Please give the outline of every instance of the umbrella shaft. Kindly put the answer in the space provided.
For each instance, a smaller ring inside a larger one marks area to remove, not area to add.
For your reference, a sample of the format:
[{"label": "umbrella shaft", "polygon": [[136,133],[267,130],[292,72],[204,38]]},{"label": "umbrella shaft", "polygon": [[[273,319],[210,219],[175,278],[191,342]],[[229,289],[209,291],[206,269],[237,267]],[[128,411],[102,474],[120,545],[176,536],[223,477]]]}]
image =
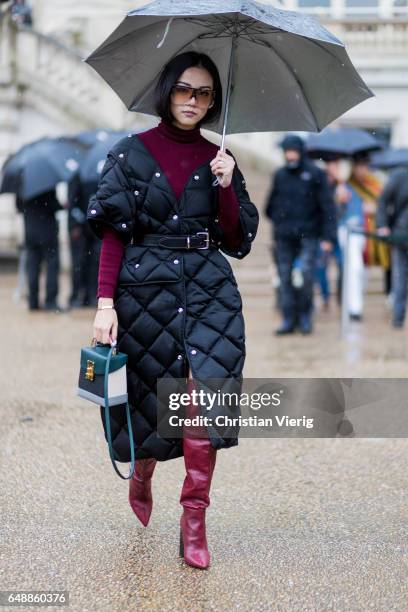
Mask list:
[{"label": "umbrella shaft", "polygon": [[229,65],[227,87],[227,91],[225,107],[222,137],[221,145],[220,150],[225,151],[225,136],[226,128],[228,117],[229,106],[232,83],[232,76],[234,57],[235,48],[237,43],[237,38],[236,34],[233,34],[231,48]]}]

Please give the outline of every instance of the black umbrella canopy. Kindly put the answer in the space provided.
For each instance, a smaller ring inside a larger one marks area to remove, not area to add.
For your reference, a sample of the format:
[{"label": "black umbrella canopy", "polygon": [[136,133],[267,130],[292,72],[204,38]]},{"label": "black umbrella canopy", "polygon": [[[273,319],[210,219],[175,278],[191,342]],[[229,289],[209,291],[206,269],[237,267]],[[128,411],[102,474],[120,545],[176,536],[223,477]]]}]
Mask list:
[{"label": "black umbrella canopy", "polygon": [[0,187],[0,193],[15,193],[20,198],[26,200],[53,189],[58,182],[68,181],[77,170],[84,157],[84,151],[82,146],[72,138],[59,137],[61,138],[43,138],[24,146],[6,160],[2,169],[2,179]]},{"label": "black umbrella canopy", "polygon": [[308,138],[306,145],[307,151],[311,157],[324,159],[329,156],[336,155],[343,157],[350,157],[359,153],[375,151],[382,149],[382,145],[374,136],[363,130],[352,128],[327,128],[319,134],[311,134]]},{"label": "black umbrella canopy", "polygon": [[219,133],[232,133],[297,130],[318,131],[352,107],[373,95],[356,71],[340,41],[310,16],[251,1],[225,0],[211,0],[185,1],[158,0],[130,12],[116,29],[86,60],[107,82],[120,97],[129,110],[155,115],[154,90],[163,67],[173,56],[186,51],[196,51],[208,54],[218,67],[223,85],[223,112],[219,121],[205,126]]},{"label": "black umbrella canopy", "polygon": [[376,168],[389,169],[399,167],[408,167],[408,148],[403,148],[393,149],[391,148],[386,150],[374,153],[371,159],[371,165]]},{"label": "black umbrella canopy", "polygon": [[88,130],[75,134],[74,138],[85,147],[90,148],[101,143],[105,142],[111,138],[114,134],[119,132],[109,128],[95,128],[97,129]]},{"label": "black umbrella canopy", "polygon": [[126,132],[114,132],[112,131],[88,150],[85,157],[78,170],[79,176],[82,183],[91,183],[97,185],[103,167],[106,161],[106,157],[109,151],[117,141],[124,137],[133,135]]}]

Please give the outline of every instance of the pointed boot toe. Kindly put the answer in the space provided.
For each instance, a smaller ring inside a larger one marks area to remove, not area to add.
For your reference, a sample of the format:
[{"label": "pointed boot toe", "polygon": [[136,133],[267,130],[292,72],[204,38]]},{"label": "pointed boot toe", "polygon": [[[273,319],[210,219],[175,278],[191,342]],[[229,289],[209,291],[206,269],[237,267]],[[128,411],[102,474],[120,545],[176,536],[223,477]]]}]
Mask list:
[{"label": "pointed boot toe", "polygon": [[152,511],[153,503],[151,484],[151,480],[156,463],[156,459],[144,459],[136,463],[136,468],[132,478],[129,480],[129,503],[133,511],[142,524],[146,527],[148,525]]},{"label": "pointed boot toe", "polygon": [[152,502],[143,502],[133,498],[129,497],[129,503],[133,511],[142,524],[146,527],[149,523],[152,510]]}]

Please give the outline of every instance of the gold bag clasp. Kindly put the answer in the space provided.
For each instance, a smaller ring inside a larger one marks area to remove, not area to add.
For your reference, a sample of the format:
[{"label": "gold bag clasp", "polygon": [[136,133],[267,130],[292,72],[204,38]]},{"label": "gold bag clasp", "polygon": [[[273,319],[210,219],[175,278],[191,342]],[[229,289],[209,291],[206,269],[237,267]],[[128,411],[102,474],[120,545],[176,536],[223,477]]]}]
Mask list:
[{"label": "gold bag clasp", "polygon": [[94,371],[94,361],[90,360],[87,360],[87,366],[85,375],[85,379],[92,381],[93,381],[95,376]]}]

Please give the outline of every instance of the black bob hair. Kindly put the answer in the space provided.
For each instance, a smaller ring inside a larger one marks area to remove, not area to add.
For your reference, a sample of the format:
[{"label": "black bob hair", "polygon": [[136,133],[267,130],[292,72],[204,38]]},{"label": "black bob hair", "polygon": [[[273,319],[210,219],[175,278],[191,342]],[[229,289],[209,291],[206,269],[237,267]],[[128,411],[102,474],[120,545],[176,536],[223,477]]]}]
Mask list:
[{"label": "black bob hair", "polygon": [[208,109],[204,117],[196,124],[197,128],[204,124],[219,120],[222,108],[222,86],[218,70],[215,64],[210,57],[205,54],[192,51],[180,54],[171,59],[164,67],[160,75],[154,94],[154,100],[156,112],[162,119],[168,123],[172,123],[174,119],[170,107],[170,98],[172,87],[186,69],[193,67],[203,67],[209,72],[213,79],[213,88],[215,91],[214,103],[212,107]]}]

